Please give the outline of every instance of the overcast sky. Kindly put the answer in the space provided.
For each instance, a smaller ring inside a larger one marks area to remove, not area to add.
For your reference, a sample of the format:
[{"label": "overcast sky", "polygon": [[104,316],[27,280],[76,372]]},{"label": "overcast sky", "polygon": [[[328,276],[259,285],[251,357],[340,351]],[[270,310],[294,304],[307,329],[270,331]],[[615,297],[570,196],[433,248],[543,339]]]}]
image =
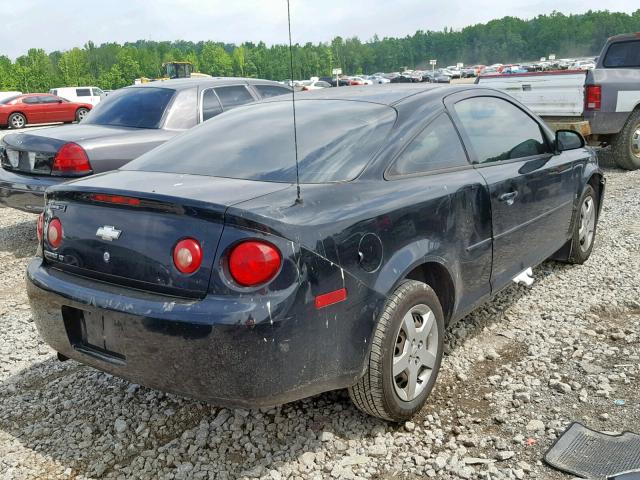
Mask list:
[{"label": "overcast sky", "polygon": [[[0,53],[15,58],[33,47],[44,48],[48,51],[82,47],[89,39],[97,43],[134,41],[140,39],[163,40],[209,40],[237,43],[262,40],[269,44],[287,42],[286,0],[108,0],[100,2],[83,0],[0,0]],[[291,0],[294,43],[326,41],[336,36],[357,36],[364,40],[370,39],[376,32],[380,36],[403,36],[419,30],[441,30],[445,27],[459,28],[508,15],[528,18],[557,9],[567,14],[607,8],[612,11],[632,12],[640,7],[637,0],[562,0],[497,0],[480,2],[471,0]]]}]

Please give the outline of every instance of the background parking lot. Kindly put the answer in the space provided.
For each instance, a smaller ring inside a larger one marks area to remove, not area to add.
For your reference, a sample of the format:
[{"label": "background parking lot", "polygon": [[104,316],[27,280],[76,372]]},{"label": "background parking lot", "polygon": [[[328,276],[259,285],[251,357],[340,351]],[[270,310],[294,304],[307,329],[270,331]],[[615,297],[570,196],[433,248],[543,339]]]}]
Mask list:
[{"label": "background parking lot", "polygon": [[448,331],[442,375],[424,411],[413,422],[394,426],[357,412],[343,392],[333,392],[277,408],[251,411],[225,409],[143,388],[71,361],[62,364],[39,338],[31,320],[23,279],[26,264],[36,251],[36,216],[0,208],[0,471],[3,479],[42,478],[329,478],[545,478],[567,478],[541,465],[542,455],[569,423],[578,420],[593,428],[609,431],[640,430],[640,392],[637,387],[640,370],[640,282],[640,173],[607,169],[608,186],[594,254],[584,266],[569,266],[548,262],[535,269],[536,283],[531,287],[514,285]]}]

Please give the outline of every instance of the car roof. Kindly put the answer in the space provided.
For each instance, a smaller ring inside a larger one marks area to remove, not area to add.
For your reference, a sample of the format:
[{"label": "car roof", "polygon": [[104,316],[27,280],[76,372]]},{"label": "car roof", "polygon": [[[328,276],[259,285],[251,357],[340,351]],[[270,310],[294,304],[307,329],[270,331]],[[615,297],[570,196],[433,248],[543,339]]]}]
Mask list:
[{"label": "car roof", "polygon": [[[381,85],[357,86],[327,88],[296,94],[296,100],[340,100],[370,102],[391,106],[399,103],[415,95],[424,93],[433,98],[441,98],[457,91],[466,90],[474,86],[469,84],[451,85],[421,83],[407,84],[391,84]],[[283,96],[268,98],[265,102],[286,101]]]},{"label": "car roof", "polygon": [[281,86],[286,88],[286,86],[274,81],[250,78],[236,77],[199,77],[197,78],[190,78],[154,81],[147,83],[138,85],[134,85],[126,88],[170,88],[176,90],[182,90],[195,87],[221,86],[242,83],[248,83],[253,85],[258,84],[264,84]]},{"label": "car roof", "polygon": [[640,38],[640,32],[635,32],[637,33],[628,33],[616,35],[608,38],[608,42],[623,40],[627,40],[636,39]]}]

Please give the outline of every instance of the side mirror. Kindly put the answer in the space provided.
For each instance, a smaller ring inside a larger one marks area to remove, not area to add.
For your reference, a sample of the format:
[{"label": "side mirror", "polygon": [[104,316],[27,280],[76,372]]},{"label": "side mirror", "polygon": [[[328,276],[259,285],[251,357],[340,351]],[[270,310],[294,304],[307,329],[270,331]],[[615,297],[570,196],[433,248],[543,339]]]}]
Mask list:
[{"label": "side mirror", "polygon": [[586,144],[585,140],[581,134],[575,131],[571,130],[558,130],[556,133],[556,138],[555,142],[557,151],[559,152],[583,148]]},{"label": "side mirror", "polygon": [[56,100],[58,101],[56,102],[60,104],[64,102],[61,100]]}]

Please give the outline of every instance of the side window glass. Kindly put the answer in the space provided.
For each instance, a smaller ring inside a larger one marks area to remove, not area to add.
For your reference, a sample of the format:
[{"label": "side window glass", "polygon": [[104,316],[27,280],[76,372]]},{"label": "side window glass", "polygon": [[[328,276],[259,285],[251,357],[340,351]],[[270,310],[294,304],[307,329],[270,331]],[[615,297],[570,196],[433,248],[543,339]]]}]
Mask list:
[{"label": "side window glass", "polygon": [[540,126],[527,114],[506,100],[494,97],[474,97],[456,103],[454,108],[477,156],[479,163],[484,163],[514,159],[550,153],[549,147],[544,139]]},{"label": "side window glass", "polygon": [[246,87],[240,85],[236,86],[219,87],[215,89],[224,109],[229,109],[249,103],[253,102],[254,100],[252,96]]},{"label": "side window glass", "polygon": [[287,88],[271,85],[253,85],[256,89],[263,98],[268,98],[272,97],[286,94],[291,92],[291,90]]},{"label": "side window glass", "polygon": [[59,98],[55,96],[49,95],[47,96],[45,96],[41,97],[41,99],[40,103],[47,104],[55,104],[59,103]]},{"label": "side window glass", "polygon": [[635,41],[630,41],[612,44],[608,49],[603,63],[606,68],[633,68],[640,67],[640,40],[633,40]]},{"label": "side window glass", "polygon": [[204,91],[202,103],[202,114],[203,122],[218,115],[223,111],[220,103],[213,89],[208,89]]},{"label": "side window glass", "polygon": [[82,89],[80,88],[78,89],[76,89],[76,95],[79,97],[90,97],[91,95],[91,89],[87,88]]},{"label": "side window glass", "polygon": [[41,97],[33,96],[31,97],[27,97],[23,98],[22,102],[26,104],[37,104],[41,103],[40,98]]},{"label": "side window glass", "polygon": [[468,165],[466,154],[461,144],[457,133],[448,115],[443,113],[430,123],[409,145],[400,155],[390,170],[391,175],[403,175],[428,172],[435,170]]},{"label": "side window glass", "polygon": [[104,93],[101,89],[97,88],[93,88],[93,92],[94,96],[100,96],[104,94]]}]

